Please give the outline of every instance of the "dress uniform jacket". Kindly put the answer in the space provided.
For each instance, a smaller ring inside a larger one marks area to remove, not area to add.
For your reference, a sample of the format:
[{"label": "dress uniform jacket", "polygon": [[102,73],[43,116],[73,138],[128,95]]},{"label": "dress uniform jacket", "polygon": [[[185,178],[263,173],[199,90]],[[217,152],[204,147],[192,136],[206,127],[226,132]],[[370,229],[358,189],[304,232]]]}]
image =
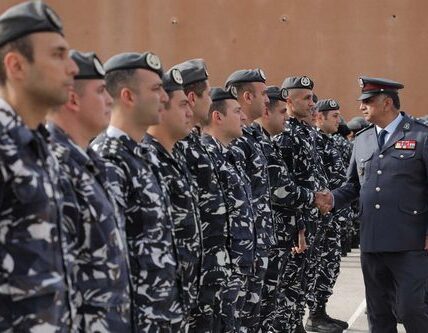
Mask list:
[{"label": "dress uniform jacket", "polygon": [[336,208],[341,208],[347,203],[360,197],[361,240],[361,251],[366,252],[393,252],[417,250],[423,250],[428,224],[428,131],[428,127],[418,120],[412,119],[403,113],[404,117],[383,147],[379,149],[375,127],[371,126],[360,132],[356,137],[346,185],[333,191]]}]

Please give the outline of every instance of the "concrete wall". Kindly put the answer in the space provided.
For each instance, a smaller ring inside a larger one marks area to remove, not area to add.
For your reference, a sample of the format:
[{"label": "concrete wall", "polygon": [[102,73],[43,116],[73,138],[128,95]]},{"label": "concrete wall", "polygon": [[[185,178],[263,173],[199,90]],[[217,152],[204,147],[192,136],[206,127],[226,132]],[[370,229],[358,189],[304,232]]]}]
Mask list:
[{"label": "concrete wall", "polygon": [[[64,20],[66,37],[72,47],[81,50],[95,50],[104,61],[118,52],[151,50],[160,56],[165,68],[189,58],[200,57],[206,59],[212,85],[223,85],[226,77],[235,69],[260,67],[266,72],[269,84],[280,85],[285,76],[306,74],[315,81],[315,93],[322,98],[337,98],[342,108],[342,113],[348,118],[359,114],[358,104],[355,100],[359,92],[358,75],[385,77],[402,82],[406,88],[401,92],[402,109],[414,115],[428,114],[424,101],[427,76],[428,44],[428,1],[424,0],[47,0]],[[0,12],[20,0],[0,0]]]}]

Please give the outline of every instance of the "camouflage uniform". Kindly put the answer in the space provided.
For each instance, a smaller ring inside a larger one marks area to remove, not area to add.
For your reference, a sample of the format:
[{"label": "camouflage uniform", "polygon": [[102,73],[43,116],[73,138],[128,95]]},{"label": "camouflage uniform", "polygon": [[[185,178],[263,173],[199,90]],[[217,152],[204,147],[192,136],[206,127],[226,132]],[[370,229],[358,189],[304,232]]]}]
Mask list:
[{"label": "camouflage uniform", "polygon": [[194,128],[188,136],[176,144],[175,149],[184,156],[189,170],[197,186],[198,194],[198,204],[202,229],[203,253],[201,271],[201,285],[199,294],[198,305],[192,312],[191,327],[192,332],[214,332],[219,330],[222,324],[220,313],[221,294],[231,274],[230,267],[230,259],[228,250],[229,236],[228,216],[225,204],[225,197],[214,162],[203,145],[198,128]]},{"label": "camouflage uniform", "polygon": [[[353,213],[352,219],[346,221],[346,228],[342,229],[341,241],[342,249],[347,242],[349,247],[354,239],[358,239],[359,235],[359,222],[358,218],[359,212],[359,206],[358,199],[351,204],[351,206]],[[336,147],[340,152],[345,169],[346,171],[348,168],[350,163],[353,147],[353,143],[345,138],[339,134],[334,134],[333,139]]]},{"label": "camouflage uniform", "polygon": [[74,313],[69,296],[68,266],[64,260],[67,256],[61,222],[62,195],[57,187],[59,175],[59,166],[57,161],[49,151],[46,142],[47,132],[42,125],[36,130],[31,130],[25,126],[22,120],[5,101],[0,99],[0,175],[1,179],[0,206],[0,332],[71,332]]},{"label": "camouflage uniform", "polygon": [[116,168],[109,168],[109,178],[122,206],[126,220],[126,232],[131,269],[134,315],[138,332],[172,332],[172,325],[181,321],[182,308],[179,298],[179,287],[177,281],[177,263],[173,240],[173,227],[169,211],[169,203],[163,181],[153,173],[152,166],[157,166],[158,162],[157,158],[148,147],[136,142],[123,132],[113,127],[109,127],[106,132],[96,138],[92,144],[93,148],[105,159],[110,161]]},{"label": "camouflage uniform", "polygon": [[159,168],[153,168],[154,172],[159,174],[165,181],[171,204],[171,211],[174,224],[174,239],[177,251],[179,267],[179,273],[182,289],[181,297],[183,301],[183,308],[186,320],[183,326],[186,326],[189,319],[190,310],[197,306],[197,300],[200,282],[200,271],[202,255],[202,234],[197,203],[196,190],[190,174],[181,155],[177,152],[173,156],[152,136],[147,133],[143,142],[153,148],[159,160]]},{"label": "camouflage uniform", "polygon": [[226,332],[239,332],[240,328],[241,312],[245,303],[248,285],[248,277],[253,274],[253,265],[255,257],[255,241],[254,218],[252,204],[251,189],[249,180],[236,163],[233,156],[229,150],[217,140],[211,136],[206,134],[202,136],[202,141],[215,162],[219,175],[220,181],[225,192],[226,200],[226,205],[230,220],[229,241],[230,256],[232,264],[232,274],[224,291],[222,299],[222,314],[224,318]]},{"label": "camouflage uniform", "polygon": [[62,130],[50,122],[47,127],[52,136],[52,149],[60,164],[63,175],[60,182],[64,197],[64,223],[67,229],[66,235],[68,246],[68,254],[72,258],[73,270],[71,279],[76,293],[73,297],[76,301],[80,332],[102,332],[131,331],[130,313],[129,282],[129,271],[126,248],[123,242],[123,219],[114,203],[110,201],[113,196],[107,192],[109,188],[105,178],[105,169],[103,163],[97,155],[89,148],[86,152],[75,144]]},{"label": "camouflage uniform", "polygon": [[249,277],[247,300],[243,310],[242,325],[248,332],[254,332],[259,329],[260,321],[260,316],[261,298],[264,280],[268,264],[268,252],[276,243],[271,205],[270,186],[268,171],[268,164],[260,143],[258,140],[259,136],[258,129],[248,126],[243,129],[243,135],[232,143],[232,150],[236,157],[238,164],[250,179],[251,185],[253,209],[255,214],[256,244],[256,250],[255,271],[254,276]]},{"label": "camouflage uniform", "polygon": [[305,227],[301,220],[298,226],[294,215],[304,209],[311,209],[313,205],[314,197],[313,191],[301,186],[296,185],[285,163],[281,158],[279,149],[276,143],[272,141],[270,135],[257,123],[253,123],[251,126],[267,160],[270,183],[271,196],[275,230],[278,244],[269,250],[269,259],[262,296],[262,302],[261,317],[262,323],[261,330],[268,332],[271,328],[275,313],[277,300],[282,297],[278,292],[278,287],[280,276],[284,269],[292,246],[296,245],[297,233]]},{"label": "camouflage uniform", "polygon": [[[282,298],[278,300],[277,309],[273,326],[275,331],[284,332],[292,332],[295,328],[296,324],[301,321],[302,312],[305,306],[305,293],[315,282],[316,269],[321,259],[320,243],[324,236],[324,226],[330,222],[331,218],[327,216],[320,216],[318,209],[314,208],[308,208],[296,213],[295,218],[297,224],[305,223],[309,249],[304,254],[290,254],[283,275],[280,280],[279,292]],[[274,138],[281,150],[281,156],[284,160],[297,185],[304,187],[313,192],[328,189],[328,183],[320,157],[317,152],[315,142],[316,132],[307,125],[294,118],[290,118],[287,127],[284,132]]]},{"label": "camouflage uniform", "polygon": [[[346,223],[353,218],[353,212],[349,207],[338,210],[332,215],[332,223],[327,225],[325,229],[325,237],[321,245],[322,249],[321,262],[318,269],[316,282],[308,294],[308,306],[312,313],[325,306],[330,296],[332,295],[334,286],[338,276],[340,268],[341,250],[341,237],[342,229],[346,229]],[[329,181],[330,190],[340,187],[346,180],[346,171],[340,153],[336,147],[332,136],[317,130],[316,142],[316,146]]]}]

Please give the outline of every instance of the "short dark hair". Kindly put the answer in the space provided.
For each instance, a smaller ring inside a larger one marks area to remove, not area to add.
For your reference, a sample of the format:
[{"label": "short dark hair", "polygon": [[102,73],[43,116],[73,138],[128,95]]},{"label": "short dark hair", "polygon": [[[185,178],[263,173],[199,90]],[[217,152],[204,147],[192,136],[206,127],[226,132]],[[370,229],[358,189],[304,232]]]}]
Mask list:
[{"label": "short dark hair", "polygon": [[398,94],[394,93],[390,93],[392,94],[386,94],[392,99],[394,107],[398,110],[400,110],[400,100]]},{"label": "short dark hair", "polygon": [[239,83],[235,83],[232,85],[236,87],[238,96],[241,96],[245,91],[249,91],[250,93],[254,95],[255,91],[254,87],[252,82],[237,82]]},{"label": "short dark hair", "polygon": [[4,64],[4,60],[6,55],[10,52],[15,51],[19,52],[23,57],[31,63],[33,63],[34,59],[34,52],[32,40],[30,35],[25,36],[12,41],[0,47],[0,86],[4,86],[6,82],[7,78],[6,71]]},{"label": "short dark hair", "polygon": [[165,109],[169,110],[171,106],[171,102],[170,102],[173,97],[175,91],[168,91],[167,93],[168,97],[168,101],[165,104]]},{"label": "short dark hair", "polygon": [[206,122],[205,122],[201,125],[206,126],[208,126],[210,123],[211,125],[212,115],[215,110],[216,111],[220,112],[221,114],[226,115],[227,113],[227,111],[226,100],[220,100],[216,101],[213,101],[210,106],[208,116]]},{"label": "short dark hair", "polygon": [[278,99],[274,99],[270,98],[268,103],[267,106],[269,111],[273,111],[276,106],[278,105],[279,101]]},{"label": "short dark hair", "polygon": [[105,75],[106,88],[110,95],[115,99],[120,97],[120,91],[125,87],[129,87],[133,90],[135,83],[135,77],[136,69],[124,69],[122,70],[117,70],[110,72]]},{"label": "short dark hair", "polygon": [[205,79],[204,81],[200,81],[186,85],[185,87],[184,85],[184,91],[186,95],[187,96],[190,92],[194,92],[198,97],[202,97],[204,91],[207,89],[208,85],[207,81]]}]

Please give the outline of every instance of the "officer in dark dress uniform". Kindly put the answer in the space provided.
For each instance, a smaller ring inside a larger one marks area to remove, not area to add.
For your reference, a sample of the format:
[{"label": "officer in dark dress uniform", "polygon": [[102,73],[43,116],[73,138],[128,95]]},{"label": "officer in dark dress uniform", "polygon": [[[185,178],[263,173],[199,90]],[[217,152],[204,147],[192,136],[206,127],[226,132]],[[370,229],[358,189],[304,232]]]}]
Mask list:
[{"label": "officer in dark dress uniform", "polygon": [[403,84],[385,79],[361,77],[360,82],[362,90],[360,109],[366,119],[373,124],[360,132],[356,137],[347,182],[344,186],[333,191],[335,208],[340,208],[358,197],[360,201],[361,239],[361,260],[366,290],[368,315],[372,333],[397,333],[397,315],[401,320],[408,333],[428,333],[428,307],[424,300],[428,270],[428,201],[428,127],[421,122],[408,116],[403,112],[399,112],[400,106],[398,90],[403,88]]}]

